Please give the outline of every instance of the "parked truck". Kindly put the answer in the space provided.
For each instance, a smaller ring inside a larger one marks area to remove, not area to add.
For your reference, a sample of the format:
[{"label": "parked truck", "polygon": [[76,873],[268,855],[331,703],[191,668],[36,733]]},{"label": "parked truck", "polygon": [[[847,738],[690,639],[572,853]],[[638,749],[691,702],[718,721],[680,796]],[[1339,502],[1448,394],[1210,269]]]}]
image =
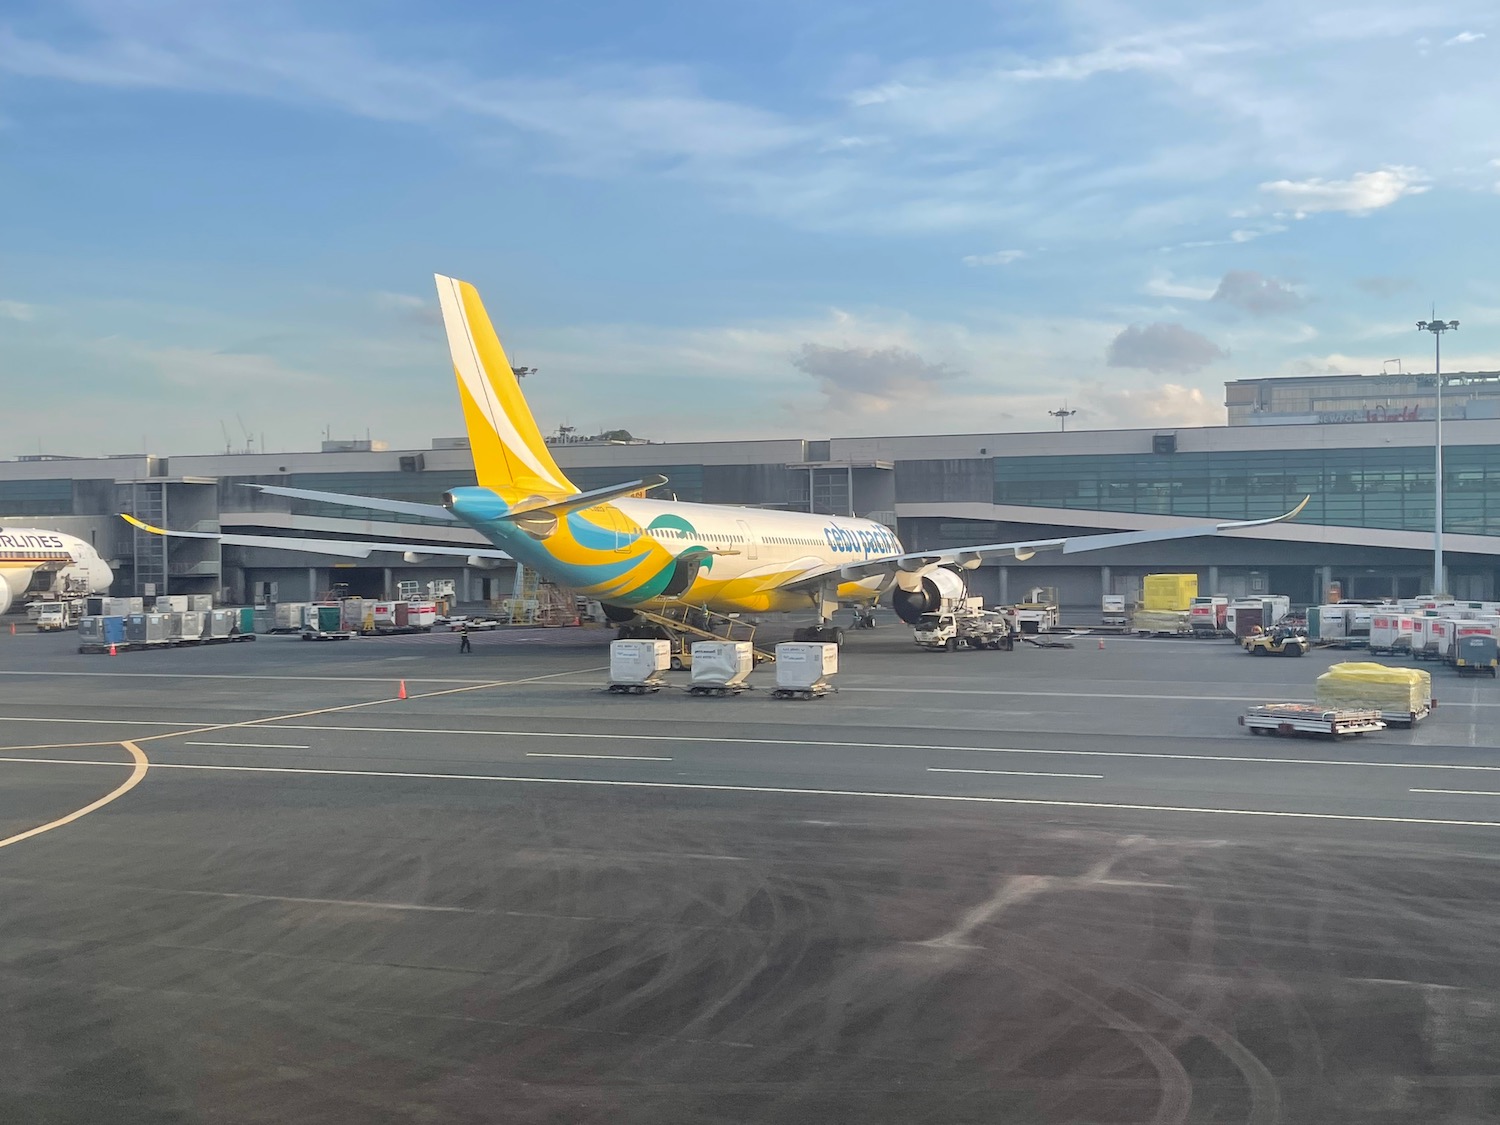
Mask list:
[{"label": "parked truck", "polygon": [[945,611],[925,615],[913,628],[915,642],[922,647],[936,650],[955,651],[961,647],[974,649],[1009,650],[1013,648],[1015,635],[1005,614],[984,609],[982,597],[969,597]]}]

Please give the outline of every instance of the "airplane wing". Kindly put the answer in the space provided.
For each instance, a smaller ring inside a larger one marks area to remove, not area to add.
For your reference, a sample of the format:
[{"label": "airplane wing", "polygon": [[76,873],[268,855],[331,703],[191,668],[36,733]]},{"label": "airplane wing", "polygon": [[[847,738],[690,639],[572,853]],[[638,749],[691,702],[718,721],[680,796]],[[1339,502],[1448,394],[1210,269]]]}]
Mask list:
[{"label": "airplane wing", "polygon": [[1280,516],[1262,519],[1191,525],[1179,528],[1098,534],[965,547],[887,556],[827,567],[812,573],[804,574],[782,585],[781,589],[817,589],[831,580],[854,581],[879,575],[894,576],[901,572],[914,573],[934,565],[972,569],[989,559],[1012,558],[1025,562],[1040,551],[1058,550],[1064,555],[1115,547],[1217,534],[1242,529],[1269,525],[1293,519],[1304,509],[1310,498],[1306,497],[1294,509]]},{"label": "airplane wing", "polygon": [[[518,504],[499,518],[517,520],[524,516],[550,515],[559,516],[575,510],[592,507],[625,496],[643,493],[667,483],[667,477],[652,475],[625,483],[554,498],[541,497]],[[456,518],[445,506],[272,485],[245,484],[265,494],[358,508],[418,516],[450,522],[457,522]]]},{"label": "airplane wing", "polygon": [[388,551],[402,554],[409,561],[419,561],[425,557],[448,556],[479,560],[509,560],[511,555],[492,547],[442,546],[423,544],[336,540],[226,533],[171,531],[147,524],[130,515],[121,513],[121,517],[133,526],[152,534],[173,538],[215,539],[225,545],[290,550],[361,559],[379,551]]}]

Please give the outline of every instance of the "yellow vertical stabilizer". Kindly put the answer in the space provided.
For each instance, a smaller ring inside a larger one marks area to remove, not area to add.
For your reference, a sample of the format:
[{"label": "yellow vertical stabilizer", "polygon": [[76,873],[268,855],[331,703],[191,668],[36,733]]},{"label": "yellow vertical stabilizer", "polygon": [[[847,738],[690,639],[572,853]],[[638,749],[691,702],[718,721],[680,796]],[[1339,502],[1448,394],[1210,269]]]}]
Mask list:
[{"label": "yellow vertical stabilizer", "polygon": [[562,498],[578,491],[556,465],[525,400],[516,377],[476,289],[471,284],[441,275],[434,275],[479,485],[501,492]]}]

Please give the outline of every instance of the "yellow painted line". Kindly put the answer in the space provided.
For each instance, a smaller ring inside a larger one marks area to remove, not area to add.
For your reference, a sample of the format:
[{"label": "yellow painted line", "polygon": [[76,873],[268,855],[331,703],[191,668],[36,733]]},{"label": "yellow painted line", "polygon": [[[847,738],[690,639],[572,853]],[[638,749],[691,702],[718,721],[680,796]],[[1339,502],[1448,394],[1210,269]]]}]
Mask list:
[{"label": "yellow painted line", "polygon": [[145,777],[150,767],[149,760],[143,751],[131,741],[123,741],[118,744],[124,747],[131,755],[134,765],[131,775],[118,787],[99,799],[61,818],[7,838],[0,840],[1,849],[67,825],[115,801],[137,786]]}]

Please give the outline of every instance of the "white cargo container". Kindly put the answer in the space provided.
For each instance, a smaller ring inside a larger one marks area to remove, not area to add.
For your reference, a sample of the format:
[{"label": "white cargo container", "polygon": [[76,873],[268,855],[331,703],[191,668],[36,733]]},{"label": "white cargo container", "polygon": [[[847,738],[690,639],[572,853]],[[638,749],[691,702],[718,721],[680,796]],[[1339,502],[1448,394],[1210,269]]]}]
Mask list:
[{"label": "white cargo container", "polygon": [[1318,638],[1325,641],[1344,642],[1347,635],[1347,608],[1339,603],[1318,607]]},{"label": "white cargo container", "polygon": [[103,600],[101,616],[118,616],[123,617],[144,612],[144,597],[108,597]]},{"label": "white cargo container", "polygon": [[189,608],[187,595],[158,595],[154,601],[154,611],[161,613],[175,613],[186,612]]},{"label": "white cargo container", "polygon": [[748,641],[698,641],[691,646],[692,666],[690,692],[695,695],[737,693],[749,686],[746,681],[754,666],[753,645]]},{"label": "white cargo container", "polygon": [[168,621],[168,636],[172,644],[197,643],[203,639],[206,614],[195,611],[177,611],[167,615]]},{"label": "white cargo container", "polygon": [[662,674],[670,667],[671,643],[665,639],[633,639],[612,641],[610,648],[610,680],[607,688],[613,693],[641,694],[658,691],[663,681]]},{"label": "white cargo container", "polygon": [[309,603],[293,602],[282,602],[275,604],[273,613],[271,632],[293,632],[300,631],[304,622],[304,611]]},{"label": "white cargo container", "polygon": [[397,611],[395,602],[378,601],[366,606],[373,619],[373,624],[377,626],[393,626],[397,624]]},{"label": "white cargo container", "polygon": [[1445,617],[1424,617],[1414,619],[1415,628],[1413,638],[1412,655],[1417,660],[1442,659],[1448,648],[1455,621]]},{"label": "white cargo container", "polygon": [[1369,646],[1371,653],[1411,652],[1416,619],[1411,614],[1386,612],[1381,611],[1374,614],[1371,620]]},{"label": "white cargo container", "polygon": [[187,598],[187,610],[197,612],[211,612],[213,608],[213,596],[209,594],[189,594]]},{"label": "white cargo container", "polygon": [[437,606],[435,602],[429,601],[413,601],[408,604],[408,624],[413,627],[425,629],[430,629],[435,625],[437,613]]},{"label": "white cargo container", "polygon": [[776,645],[776,688],[772,693],[774,697],[783,699],[794,698],[810,699],[836,689],[829,684],[828,679],[839,671],[838,645],[829,643],[809,643],[789,642]]}]

